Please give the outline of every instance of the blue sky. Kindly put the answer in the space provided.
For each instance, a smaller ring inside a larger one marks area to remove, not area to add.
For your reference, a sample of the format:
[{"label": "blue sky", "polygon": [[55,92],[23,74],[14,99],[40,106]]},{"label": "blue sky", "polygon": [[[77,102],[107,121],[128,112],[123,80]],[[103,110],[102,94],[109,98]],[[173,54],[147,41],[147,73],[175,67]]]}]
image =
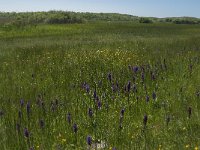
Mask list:
[{"label": "blue sky", "polygon": [[113,12],[129,14],[140,16],[144,16],[165,17],[184,16],[199,17],[200,19],[200,0],[0,0],[0,11],[37,11],[60,10],[74,11],[83,12]]}]

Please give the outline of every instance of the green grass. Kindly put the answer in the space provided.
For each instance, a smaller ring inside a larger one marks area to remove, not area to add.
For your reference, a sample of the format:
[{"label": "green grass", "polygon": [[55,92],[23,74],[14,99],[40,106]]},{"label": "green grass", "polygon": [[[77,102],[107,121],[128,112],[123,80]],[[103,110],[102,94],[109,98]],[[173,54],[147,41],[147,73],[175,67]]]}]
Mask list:
[{"label": "green grass", "polygon": [[[20,28],[12,26],[0,26],[0,109],[3,113],[0,117],[0,149],[28,149],[32,147],[36,149],[87,149],[86,137],[90,134],[93,145],[99,141],[107,143],[104,149],[110,149],[114,147],[118,150],[135,149],[188,149],[193,149],[200,146],[200,97],[196,96],[200,89],[200,25],[192,25],[152,24],[138,24],[127,22],[94,23],[65,25],[47,25],[27,26]],[[95,89],[102,105],[101,109],[97,109],[97,100],[92,97]],[[121,127],[120,129],[120,112],[123,107],[125,111]],[[123,91],[129,80],[131,84],[131,92]],[[90,87],[89,94],[82,88],[85,81]],[[28,101],[30,102],[31,112],[28,118],[26,107]],[[136,74],[128,67],[139,66],[139,70]],[[74,134],[72,126],[75,122],[78,127],[78,132]],[[112,84],[116,86],[117,81],[119,85],[118,91],[112,91]],[[144,128],[143,120],[145,113],[148,117],[147,124]],[[27,139],[24,134],[25,127],[31,133]],[[71,112],[72,121],[70,125],[66,117]],[[190,119],[188,115],[189,106],[193,109]],[[88,116],[89,107],[93,112],[93,118]],[[112,74],[112,83],[108,81],[108,73]],[[25,105],[20,107],[20,99],[24,99]],[[137,93],[132,92],[134,83],[137,88]],[[40,119],[44,121],[44,129],[39,124]],[[153,100],[152,95],[155,91],[157,98]],[[151,72],[155,75],[156,80],[152,80]],[[16,128],[16,124],[20,124],[20,132]],[[146,96],[150,97],[150,101],[146,103]],[[166,118],[171,118],[167,126]],[[144,74],[144,81],[142,82],[141,74]],[[22,112],[22,117],[19,117],[18,111]],[[145,72],[140,68],[144,66]]]}]

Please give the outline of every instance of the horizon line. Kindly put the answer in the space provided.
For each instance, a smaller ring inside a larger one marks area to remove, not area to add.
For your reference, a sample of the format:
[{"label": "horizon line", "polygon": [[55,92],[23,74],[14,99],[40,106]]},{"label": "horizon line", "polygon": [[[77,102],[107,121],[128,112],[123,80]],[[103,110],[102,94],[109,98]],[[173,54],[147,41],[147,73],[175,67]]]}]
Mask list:
[{"label": "horizon line", "polygon": [[158,19],[167,18],[193,18],[200,19],[199,17],[189,16],[173,16],[163,17],[147,16],[142,16],[125,13],[115,12],[99,12],[83,11],[78,11],[62,10],[57,10],[59,9],[55,10],[54,9],[50,10],[46,10],[34,11],[35,10],[31,11],[27,10],[29,11],[0,11],[0,13],[27,13],[42,12],[46,12],[55,11],[60,12],[58,11],[66,12],[81,13],[93,13],[102,14],[100,13],[105,14],[116,14],[125,15],[129,15],[135,17],[154,18],[160,18]]}]

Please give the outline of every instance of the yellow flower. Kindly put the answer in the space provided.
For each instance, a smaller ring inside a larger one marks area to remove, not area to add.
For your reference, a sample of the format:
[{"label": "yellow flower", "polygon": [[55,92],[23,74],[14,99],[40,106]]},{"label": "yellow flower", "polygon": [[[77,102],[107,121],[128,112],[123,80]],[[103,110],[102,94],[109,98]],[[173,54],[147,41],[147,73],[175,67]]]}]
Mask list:
[{"label": "yellow flower", "polygon": [[62,143],[65,143],[66,141],[66,139],[62,139]]},{"label": "yellow flower", "polygon": [[63,136],[59,133],[58,137],[62,137]]},{"label": "yellow flower", "polygon": [[189,148],[189,144],[188,144],[184,147]]},{"label": "yellow flower", "polygon": [[198,150],[198,146],[197,147],[196,145],[195,150]]}]

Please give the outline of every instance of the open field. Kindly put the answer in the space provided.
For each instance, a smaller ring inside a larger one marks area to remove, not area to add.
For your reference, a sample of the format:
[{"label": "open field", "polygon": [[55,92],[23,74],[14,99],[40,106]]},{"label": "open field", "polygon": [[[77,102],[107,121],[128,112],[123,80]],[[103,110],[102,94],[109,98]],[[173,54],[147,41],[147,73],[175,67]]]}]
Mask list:
[{"label": "open field", "polygon": [[130,150],[137,149],[167,150],[180,149],[200,149],[200,29],[200,25],[152,24],[140,24],[128,22],[98,22],[93,23],[62,25],[41,25],[18,27],[7,25],[0,25],[0,150],[23,149],[47,150],[94,149],[95,145],[104,149]]}]

